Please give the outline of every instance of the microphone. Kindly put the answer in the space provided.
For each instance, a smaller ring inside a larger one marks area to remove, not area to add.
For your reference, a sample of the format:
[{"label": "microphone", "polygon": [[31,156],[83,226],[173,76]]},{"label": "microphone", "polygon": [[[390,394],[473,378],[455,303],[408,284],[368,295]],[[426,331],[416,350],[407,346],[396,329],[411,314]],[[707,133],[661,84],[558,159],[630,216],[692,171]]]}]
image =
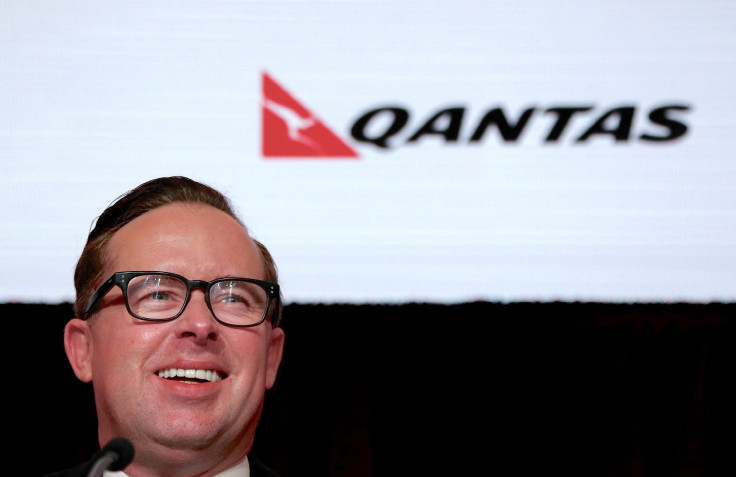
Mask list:
[{"label": "microphone", "polygon": [[132,444],[128,439],[122,438],[114,438],[95,454],[92,459],[94,463],[86,477],[102,477],[105,470],[117,471],[123,469],[133,460],[134,454],[134,448]]}]

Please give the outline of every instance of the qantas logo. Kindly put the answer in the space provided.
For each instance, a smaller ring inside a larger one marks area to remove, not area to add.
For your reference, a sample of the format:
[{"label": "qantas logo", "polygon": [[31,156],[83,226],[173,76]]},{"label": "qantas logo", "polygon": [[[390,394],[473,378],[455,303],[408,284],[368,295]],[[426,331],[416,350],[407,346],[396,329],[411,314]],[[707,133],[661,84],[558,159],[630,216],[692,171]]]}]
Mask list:
[{"label": "qantas logo", "polygon": [[270,77],[267,73],[263,73],[262,78],[263,91],[262,112],[262,153],[265,158],[357,158],[358,154],[297,100]]},{"label": "qantas logo", "polygon": [[[477,144],[491,135],[505,143],[518,143],[530,129],[536,130],[537,140],[545,144],[584,144],[602,140],[608,143],[666,143],[682,138],[688,132],[688,124],[681,118],[692,109],[688,104],[670,103],[647,108],[633,104],[626,104],[606,109],[598,108],[590,104],[557,105],[548,107],[532,106],[515,115],[497,107],[486,110],[477,120],[470,122],[466,119],[466,107],[459,106],[440,109],[432,113],[417,127],[407,128],[411,117],[409,110],[401,106],[389,105],[370,109],[359,115],[350,128],[350,135],[354,141],[385,151],[404,145],[432,139],[447,144]],[[263,90],[262,111],[262,154],[266,158],[358,159],[359,154],[264,71],[262,75]],[[467,128],[469,133],[463,136],[462,129]]]}]

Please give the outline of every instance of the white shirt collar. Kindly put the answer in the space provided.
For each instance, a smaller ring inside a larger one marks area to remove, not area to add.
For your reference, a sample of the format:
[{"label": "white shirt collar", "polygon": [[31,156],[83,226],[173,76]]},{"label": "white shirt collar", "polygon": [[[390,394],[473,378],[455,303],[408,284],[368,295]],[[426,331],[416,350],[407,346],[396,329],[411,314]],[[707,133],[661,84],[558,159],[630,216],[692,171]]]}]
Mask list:
[{"label": "white shirt collar", "polygon": [[[244,459],[234,466],[225,470],[222,472],[213,477],[250,477],[250,469],[247,455]],[[102,477],[129,477],[124,471],[105,471]]]}]

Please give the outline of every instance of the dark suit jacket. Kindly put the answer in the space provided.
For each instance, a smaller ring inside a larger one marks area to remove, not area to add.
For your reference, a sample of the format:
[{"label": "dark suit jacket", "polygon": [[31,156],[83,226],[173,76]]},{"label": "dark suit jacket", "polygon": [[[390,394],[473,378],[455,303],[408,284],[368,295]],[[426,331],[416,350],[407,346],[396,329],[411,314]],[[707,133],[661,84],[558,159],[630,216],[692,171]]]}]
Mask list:
[{"label": "dark suit jacket", "polygon": [[[260,461],[256,456],[249,454],[248,459],[250,466],[250,477],[280,477],[279,475]],[[48,474],[43,477],[86,477],[94,464],[94,459],[92,459],[87,462],[77,467]]]}]

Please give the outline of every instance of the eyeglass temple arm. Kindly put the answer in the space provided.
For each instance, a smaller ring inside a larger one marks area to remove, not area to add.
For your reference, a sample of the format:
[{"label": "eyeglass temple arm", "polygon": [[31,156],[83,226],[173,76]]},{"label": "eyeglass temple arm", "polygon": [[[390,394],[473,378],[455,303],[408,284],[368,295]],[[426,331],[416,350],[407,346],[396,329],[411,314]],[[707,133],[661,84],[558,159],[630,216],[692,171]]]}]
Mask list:
[{"label": "eyeglass temple arm", "polygon": [[116,281],[116,275],[113,275],[102,285],[98,288],[96,292],[90,297],[85,308],[84,317],[85,319],[89,317],[92,309],[97,303],[112,287]]}]

